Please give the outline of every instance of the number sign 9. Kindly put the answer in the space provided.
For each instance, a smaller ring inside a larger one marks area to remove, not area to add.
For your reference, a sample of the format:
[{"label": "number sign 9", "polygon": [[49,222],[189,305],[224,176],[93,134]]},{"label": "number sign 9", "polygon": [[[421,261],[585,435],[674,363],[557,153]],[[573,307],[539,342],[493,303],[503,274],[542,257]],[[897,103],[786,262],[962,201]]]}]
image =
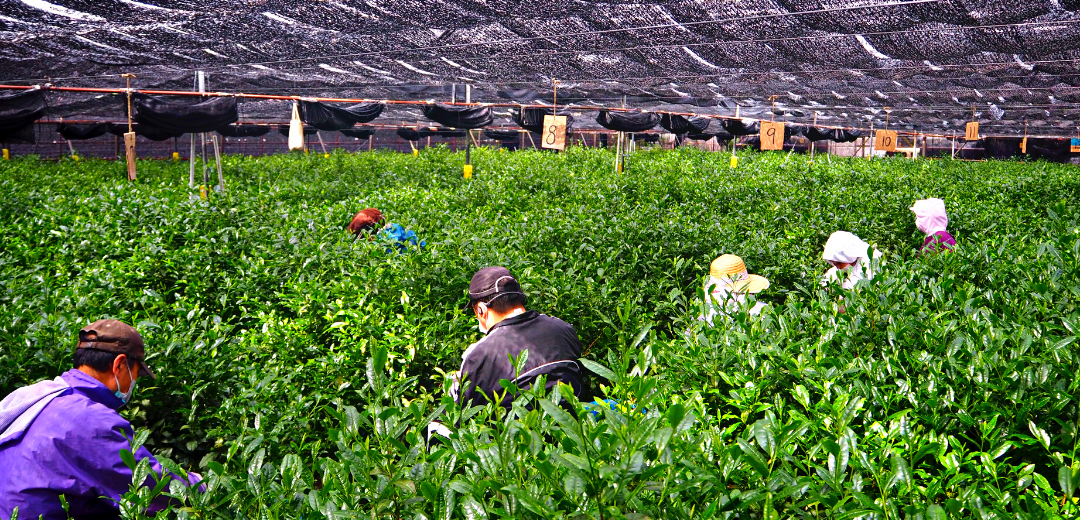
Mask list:
[{"label": "number sign 9", "polygon": [[780,122],[771,122],[763,121],[760,125],[760,132],[761,150],[783,150],[783,147],[785,139],[784,124]]},{"label": "number sign 9", "polygon": [[546,149],[565,150],[566,127],[567,116],[544,115],[542,139],[541,147]]}]

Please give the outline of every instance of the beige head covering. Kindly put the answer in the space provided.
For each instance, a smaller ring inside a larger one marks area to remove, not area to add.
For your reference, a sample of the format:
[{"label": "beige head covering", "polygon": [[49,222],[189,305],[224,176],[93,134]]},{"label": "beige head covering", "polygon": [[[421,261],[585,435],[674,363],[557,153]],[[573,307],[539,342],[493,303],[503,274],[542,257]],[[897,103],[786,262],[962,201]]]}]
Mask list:
[{"label": "beige head covering", "polygon": [[710,266],[710,283],[729,292],[755,294],[769,287],[770,283],[766,278],[755,274],[749,274],[741,257],[730,254],[725,254],[715,259]]}]

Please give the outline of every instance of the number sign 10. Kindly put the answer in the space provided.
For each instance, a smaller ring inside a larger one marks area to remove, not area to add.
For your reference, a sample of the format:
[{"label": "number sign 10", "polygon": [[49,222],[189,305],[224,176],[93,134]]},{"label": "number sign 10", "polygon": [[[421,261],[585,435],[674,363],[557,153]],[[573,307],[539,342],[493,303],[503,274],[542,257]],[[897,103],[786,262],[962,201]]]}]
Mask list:
[{"label": "number sign 10", "polygon": [[546,149],[565,150],[567,116],[545,115],[544,117],[541,147]]},{"label": "number sign 10", "polygon": [[761,150],[783,150],[784,141],[785,141],[784,123],[780,122],[773,122],[763,121],[760,125],[760,132]]},{"label": "number sign 10", "polygon": [[874,147],[875,150],[890,152],[896,152],[898,132],[887,130],[879,130],[875,132]]}]

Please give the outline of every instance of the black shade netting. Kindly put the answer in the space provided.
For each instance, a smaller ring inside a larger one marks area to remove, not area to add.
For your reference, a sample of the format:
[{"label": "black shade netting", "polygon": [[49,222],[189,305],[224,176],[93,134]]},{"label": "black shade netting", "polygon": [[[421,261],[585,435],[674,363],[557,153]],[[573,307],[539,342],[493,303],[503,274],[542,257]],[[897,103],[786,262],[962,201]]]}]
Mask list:
[{"label": "black shade netting", "polygon": [[486,129],[484,132],[484,136],[490,139],[502,142],[511,142],[509,143],[519,142],[520,138],[522,134],[515,130],[506,130]]},{"label": "black shade netting", "polygon": [[66,140],[85,140],[95,138],[109,133],[109,123],[100,123],[73,124],[69,123],[57,123],[57,130]]},{"label": "black shade netting", "polygon": [[671,133],[678,134],[699,133],[704,131],[709,127],[710,119],[702,117],[687,117],[679,115],[667,114],[661,114],[660,125]]},{"label": "black shade netting", "polygon": [[237,101],[232,97],[218,97],[195,101],[143,94],[132,94],[132,119],[147,129],[152,128],[158,131],[176,135],[192,133],[214,132],[217,128],[234,123],[238,120]]},{"label": "black shade netting", "polygon": [[242,125],[233,124],[220,127],[214,130],[219,134],[225,137],[234,137],[238,138],[245,137],[256,137],[266,135],[271,129],[269,126],[248,124],[249,125]]},{"label": "black shade netting", "polygon": [[685,135],[687,139],[698,141],[706,141],[715,137],[718,142],[728,141],[732,139],[734,136],[728,133],[723,132],[715,133],[696,133],[692,132]]},{"label": "black shade netting", "polygon": [[420,134],[416,129],[403,127],[396,130],[396,134],[401,138],[407,141],[418,141],[420,138]]},{"label": "black shade netting", "polygon": [[658,125],[661,118],[660,114],[648,112],[639,113],[629,112],[612,112],[605,110],[601,110],[596,119],[597,123],[607,129],[624,132],[639,132],[651,129]]},{"label": "black shade netting", "polygon": [[467,136],[467,131],[465,130],[442,128],[430,128],[426,127],[418,129],[418,137],[423,138],[431,137],[442,138],[463,138]]},{"label": "black shade netting", "polygon": [[44,92],[37,89],[0,96],[0,141],[15,142],[34,142],[34,137],[33,123],[44,115],[47,108]]},{"label": "black shade netting", "polygon": [[[153,126],[147,126],[134,122],[131,126],[132,131],[138,136],[155,141],[164,141],[171,138],[178,137],[183,133],[170,133]],[[129,131],[127,123],[108,123],[108,132],[117,136],[122,136]]]},{"label": "black shade netting", "polygon": [[[288,137],[290,132],[290,124],[281,124],[277,126],[278,132],[284,136]],[[318,131],[318,129],[313,127],[307,126],[303,126],[303,135],[307,136],[316,134]]]},{"label": "black shade netting", "polygon": [[344,129],[339,131],[343,134],[348,137],[358,138],[363,139],[367,139],[371,137],[375,134],[377,130],[373,128],[355,128],[351,129]]},{"label": "black shade netting", "polygon": [[427,104],[423,110],[424,116],[429,119],[447,127],[461,129],[473,129],[480,128],[490,125],[494,120],[490,107],[461,106],[442,104]]},{"label": "black shade netting", "polygon": [[738,136],[760,134],[760,125],[759,121],[751,119],[722,119],[722,125],[724,130],[733,135]]},{"label": "black shade netting", "polygon": [[[553,114],[552,108],[522,108],[512,111],[513,119],[518,125],[532,133],[542,133],[543,129],[544,116]],[[559,111],[557,115],[567,116],[567,129],[569,130],[572,126],[574,119],[567,110]]]},{"label": "black shade netting", "polygon": [[300,100],[299,105],[299,113],[303,122],[320,130],[334,131],[351,128],[356,124],[368,123],[379,117],[385,108],[385,104],[376,102],[368,103],[361,103],[343,107],[334,106],[323,102]]}]

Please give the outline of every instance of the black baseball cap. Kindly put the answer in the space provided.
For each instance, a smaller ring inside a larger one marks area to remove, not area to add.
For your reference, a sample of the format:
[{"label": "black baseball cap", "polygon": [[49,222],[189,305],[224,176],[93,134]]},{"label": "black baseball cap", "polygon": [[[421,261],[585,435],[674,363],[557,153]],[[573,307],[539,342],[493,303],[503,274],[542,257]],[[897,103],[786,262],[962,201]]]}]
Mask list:
[{"label": "black baseball cap", "polygon": [[121,354],[125,354],[139,365],[143,372],[153,379],[157,378],[145,361],[145,351],[143,339],[136,329],[121,321],[112,319],[102,319],[88,325],[79,331],[79,341],[76,349],[90,349]]},{"label": "black baseball cap", "polygon": [[475,273],[471,280],[469,288],[469,302],[462,308],[469,309],[478,302],[489,302],[497,297],[507,294],[524,294],[520,284],[508,269],[500,266],[490,266],[481,269]]}]

